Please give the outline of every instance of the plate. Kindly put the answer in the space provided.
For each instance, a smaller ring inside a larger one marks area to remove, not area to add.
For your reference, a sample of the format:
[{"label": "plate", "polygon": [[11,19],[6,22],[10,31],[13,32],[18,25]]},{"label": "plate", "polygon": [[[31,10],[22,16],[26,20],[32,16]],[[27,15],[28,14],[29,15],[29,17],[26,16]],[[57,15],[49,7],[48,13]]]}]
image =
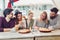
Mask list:
[{"label": "plate", "polygon": [[47,28],[39,28],[39,31],[41,32],[48,33],[46,32],[50,32],[52,31]]},{"label": "plate", "polygon": [[32,32],[28,29],[22,29],[17,32],[24,34]]}]

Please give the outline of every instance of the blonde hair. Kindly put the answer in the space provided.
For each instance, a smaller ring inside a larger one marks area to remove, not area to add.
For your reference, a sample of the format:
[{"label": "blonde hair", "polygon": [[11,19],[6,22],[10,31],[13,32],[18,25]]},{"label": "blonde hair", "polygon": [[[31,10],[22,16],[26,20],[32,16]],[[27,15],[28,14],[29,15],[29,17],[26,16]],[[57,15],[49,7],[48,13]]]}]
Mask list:
[{"label": "blonde hair", "polygon": [[33,11],[31,10],[29,10],[28,15],[33,14]]},{"label": "blonde hair", "polygon": [[29,12],[28,15],[33,14],[33,12]]},{"label": "blonde hair", "polygon": [[46,15],[45,18],[45,20],[44,20],[46,24],[50,23],[48,22],[47,13],[46,11],[41,12]]}]

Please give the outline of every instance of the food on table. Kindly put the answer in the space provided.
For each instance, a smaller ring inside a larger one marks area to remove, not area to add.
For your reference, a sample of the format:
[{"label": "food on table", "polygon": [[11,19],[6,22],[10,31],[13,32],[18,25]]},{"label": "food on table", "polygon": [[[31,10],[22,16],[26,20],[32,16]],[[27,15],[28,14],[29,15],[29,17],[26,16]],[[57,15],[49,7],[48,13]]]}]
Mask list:
[{"label": "food on table", "polygon": [[47,28],[39,28],[39,31],[42,32],[50,32],[52,31]]},{"label": "food on table", "polygon": [[17,32],[24,34],[26,33],[28,33],[32,32],[28,29],[22,29]]}]

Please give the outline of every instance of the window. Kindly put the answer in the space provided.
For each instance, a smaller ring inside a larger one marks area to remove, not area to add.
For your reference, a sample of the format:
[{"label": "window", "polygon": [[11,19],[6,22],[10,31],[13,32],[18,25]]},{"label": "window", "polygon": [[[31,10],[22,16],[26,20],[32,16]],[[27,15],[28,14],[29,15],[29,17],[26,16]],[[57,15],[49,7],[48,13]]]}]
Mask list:
[{"label": "window", "polygon": [[0,0],[0,11],[4,10],[3,9],[3,0]]}]

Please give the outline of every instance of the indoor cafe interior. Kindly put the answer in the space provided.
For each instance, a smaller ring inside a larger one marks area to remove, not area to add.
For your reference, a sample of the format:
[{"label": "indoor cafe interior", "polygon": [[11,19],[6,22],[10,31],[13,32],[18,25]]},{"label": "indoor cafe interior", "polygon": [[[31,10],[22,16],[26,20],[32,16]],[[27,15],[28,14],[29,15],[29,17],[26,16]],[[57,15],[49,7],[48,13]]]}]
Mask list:
[{"label": "indoor cafe interior", "polygon": [[60,40],[60,6],[59,3],[60,5],[60,0],[0,0],[0,40]]}]

